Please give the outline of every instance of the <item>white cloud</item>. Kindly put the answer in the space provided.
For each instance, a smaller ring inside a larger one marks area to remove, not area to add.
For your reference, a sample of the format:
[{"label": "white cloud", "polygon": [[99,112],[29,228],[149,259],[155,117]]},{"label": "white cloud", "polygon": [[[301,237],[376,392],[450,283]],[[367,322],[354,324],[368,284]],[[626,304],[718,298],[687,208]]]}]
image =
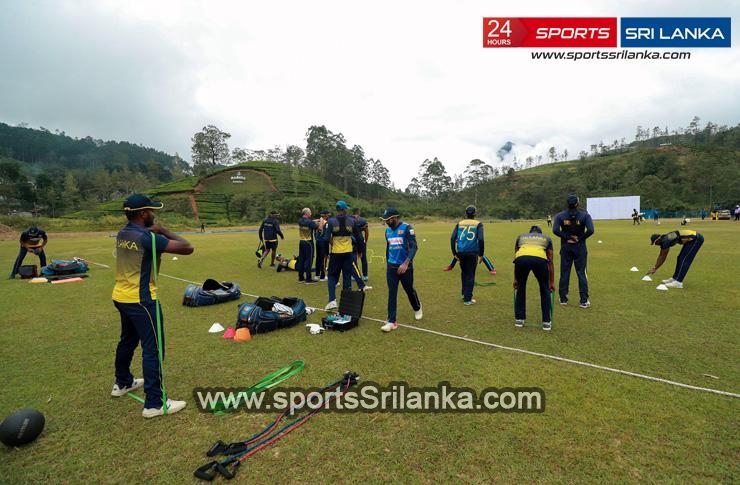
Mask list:
[{"label": "white cloud", "polygon": [[663,16],[737,16],[740,6],[734,1],[577,1],[485,2],[481,0],[351,3],[333,0],[319,2],[133,1],[5,2],[0,24],[0,56],[5,64],[0,84],[0,121],[61,129],[72,135],[132,141],[189,157],[191,135],[208,123],[232,133],[231,145],[265,150],[275,145],[302,144],[308,127],[319,123],[344,134],[349,145],[360,144],[368,157],[383,160],[399,187],[404,187],[425,159],[438,157],[451,173],[460,173],[474,157],[495,164],[497,149],[512,140],[519,161],[555,146],[573,157],[593,143],[634,138],[635,126],[686,127],[693,116],[721,124],[735,125],[740,107],[740,56],[737,49],[694,49],[689,61],[532,61],[528,49],[482,49],[482,18],[486,16]]}]

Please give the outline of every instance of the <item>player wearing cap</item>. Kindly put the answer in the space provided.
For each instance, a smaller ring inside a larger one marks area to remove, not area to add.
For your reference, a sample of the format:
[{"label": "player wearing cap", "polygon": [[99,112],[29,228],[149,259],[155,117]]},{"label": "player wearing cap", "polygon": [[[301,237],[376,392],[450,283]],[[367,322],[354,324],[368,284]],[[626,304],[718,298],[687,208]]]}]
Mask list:
[{"label": "player wearing cap", "polygon": [[328,279],[328,294],[329,302],[325,307],[326,311],[338,308],[336,300],[336,286],[341,272],[343,289],[351,289],[351,281],[354,277],[361,291],[371,290],[373,288],[365,284],[356,268],[354,261],[352,237],[353,233],[354,219],[347,215],[348,205],[345,201],[341,200],[336,203],[337,214],[327,220],[326,229],[329,233],[329,244],[330,248],[329,265],[327,273]]},{"label": "player wearing cap", "polygon": [[559,297],[560,305],[567,305],[570,274],[572,265],[574,265],[579,282],[580,308],[590,308],[587,273],[587,254],[586,239],[594,235],[594,225],[591,217],[585,210],[579,209],[579,198],[575,195],[570,195],[567,199],[568,209],[556,214],[553,224],[553,233],[561,239],[560,260]]},{"label": "player wearing cap", "polygon": [[[143,385],[146,398],[142,415],[147,418],[163,415],[162,368],[158,355],[165,356],[165,343],[164,334],[159,335],[162,342],[158,342],[157,323],[164,326],[160,307],[156,304],[157,292],[155,282],[153,252],[156,256],[156,269],[160,270],[161,254],[165,252],[183,255],[191,254],[194,250],[193,246],[183,238],[160,225],[154,223],[154,211],[163,207],[162,202],[155,202],[145,195],[133,194],[124,201],[124,210],[129,223],[117,234],[115,281],[112,296],[113,301],[120,314],[121,330],[115,358],[115,383],[111,392],[112,396],[119,397]],[[143,379],[134,377],[130,370],[131,360],[140,341],[142,349]],[[167,399],[166,412],[170,414],[185,408],[186,402]],[[157,319],[157,309],[160,313]]]},{"label": "player wearing cap", "polygon": [[419,320],[423,318],[422,306],[414,286],[413,269],[413,260],[418,249],[415,232],[412,226],[401,221],[399,211],[394,208],[387,208],[381,218],[387,225],[385,236],[387,243],[386,255],[387,267],[386,274],[388,289],[388,316],[387,321],[380,329],[385,332],[389,332],[397,328],[397,296],[399,283],[401,284],[408,297],[411,306],[414,312],[415,319]]},{"label": "player wearing cap", "polygon": [[651,244],[662,248],[655,264],[646,274],[650,275],[654,274],[662,265],[665,261],[671,247],[680,244],[682,248],[677,258],[675,269],[672,277],[662,282],[669,288],[683,288],[683,281],[696,255],[704,242],[704,237],[698,232],[691,230],[676,230],[663,235],[655,234],[651,235]]},{"label": "player wearing cap", "polygon": [[278,247],[278,236],[284,240],[284,236],[280,228],[279,219],[279,212],[272,210],[268,217],[263,220],[258,230],[259,240],[264,243],[264,252],[258,262],[258,267],[261,268],[268,251],[271,252],[271,267],[275,266],[276,251]]},{"label": "player wearing cap", "polygon": [[44,248],[48,241],[48,237],[45,231],[35,226],[32,226],[21,233],[19,240],[20,246],[18,255],[14,263],[9,279],[14,279],[20,268],[27,253],[30,251],[39,257],[41,267],[46,266],[46,257]]},{"label": "player wearing cap", "polygon": [[450,243],[453,257],[459,261],[461,272],[461,291],[464,304],[471,305],[477,303],[473,298],[473,290],[477,265],[482,261],[484,254],[484,236],[483,223],[475,219],[476,207],[471,205],[466,207],[465,212],[466,217],[457,223],[452,232]]}]

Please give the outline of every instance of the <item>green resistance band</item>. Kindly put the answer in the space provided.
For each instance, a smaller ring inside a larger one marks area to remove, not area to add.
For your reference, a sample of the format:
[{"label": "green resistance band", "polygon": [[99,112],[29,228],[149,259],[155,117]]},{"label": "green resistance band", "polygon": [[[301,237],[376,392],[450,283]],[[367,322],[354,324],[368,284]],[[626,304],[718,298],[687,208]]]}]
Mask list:
[{"label": "green resistance band", "polygon": [[[295,360],[285,367],[268,375],[258,382],[238,393],[245,396],[259,393],[276,386],[281,383],[300,372],[304,368],[305,364],[303,360]],[[224,415],[236,408],[228,407],[224,401],[220,401],[211,405],[211,411],[216,415]]]},{"label": "green resistance band", "polygon": [[[167,396],[164,381],[163,363],[164,359],[163,352],[163,346],[162,333],[163,335],[159,297],[155,297],[156,328],[156,340],[157,344],[160,373],[160,386],[162,397],[163,415],[166,415],[168,410],[167,401]],[[155,290],[158,286],[157,264],[156,241],[156,237],[154,233],[150,232],[152,243],[152,270],[154,275],[155,285]],[[144,399],[130,392],[129,391],[128,395],[135,400],[144,403]]]}]

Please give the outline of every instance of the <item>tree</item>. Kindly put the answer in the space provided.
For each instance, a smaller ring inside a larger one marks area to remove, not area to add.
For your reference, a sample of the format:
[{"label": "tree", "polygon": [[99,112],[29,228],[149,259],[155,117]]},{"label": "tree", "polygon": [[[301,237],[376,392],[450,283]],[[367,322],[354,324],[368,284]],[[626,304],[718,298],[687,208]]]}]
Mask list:
[{"label": "tree", "polygon": [[195,174],[203,175],[210,172],[217,167],[227,165],[230,160],[230,152],[227,141],[231,136],[230,134],[222,131],[213,125],[207,125],[199,132],[192,137],[192,157]]},{"label": "tree", "polygon": [[472,159],[464,171],[463,178],[464,186],[469,187],[480,184],[492,178],[493,176],[493,168],[489,165],[479,159]]},{"label": "tree", "polygon": [[420,167],[418,181],[421,186],[423,192],[423,196],[430,199],[435,199],[452,188],[452,179],[447,173],[443,164],[436,157],[432,160],[425,160]]},{"label": "tree", "polygon": [[295,167],[301,164],[305,157],[305,153],[303,149],[296,145],[287,145],[285,152],[285,163],[289,164]]}]

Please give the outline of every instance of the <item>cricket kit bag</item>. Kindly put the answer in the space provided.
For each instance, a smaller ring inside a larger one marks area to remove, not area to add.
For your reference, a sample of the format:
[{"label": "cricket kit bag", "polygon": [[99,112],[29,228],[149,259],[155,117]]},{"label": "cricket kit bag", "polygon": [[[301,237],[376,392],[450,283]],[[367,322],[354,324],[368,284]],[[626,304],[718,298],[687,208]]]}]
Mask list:
[{"label": "cricket kit bag", "polygon": [[240,284],[224,281],[222,283],[210,278],[205,280],[203,285],[189,284],[185,290],[182,304],[185,306],[194,307],[210,305],[239,299],[241,295]]},{"label": "cricket kit bag", "polygon": [[291,327],[306,320],[307,316],[305,303],[302,299],[294,297],[281,298],[273,296],[274,297],[259,297],[252,303],[246,302],[239,305],[236,324],[237,329],[247,327],[252,335],[270,332],[278,329]]},{"label": "cricket kit bag", "polygon": [[70,260],[52,259],[50,264],[48,264],[41,269],[41,274],[44,276],[57,276],[88,273],[88,264],[83,260],[79,258],[74,258]]}]

